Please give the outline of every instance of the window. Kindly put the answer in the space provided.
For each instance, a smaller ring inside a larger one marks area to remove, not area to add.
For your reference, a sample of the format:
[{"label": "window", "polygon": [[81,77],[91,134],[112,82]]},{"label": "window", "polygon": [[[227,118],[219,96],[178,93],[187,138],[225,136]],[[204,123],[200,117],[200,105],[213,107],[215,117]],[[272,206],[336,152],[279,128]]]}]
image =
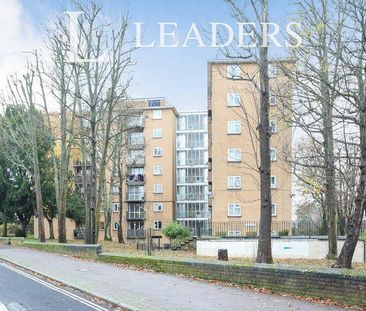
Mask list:
[{"label": "window", "polygon": [[154,221],[154,229],[157,230],[162,229],[162,221]]},{"label": "window", "polygon": [[161,202],[157,203],[154,203],[154,212],[162,212],[163,210],[163,203],[159,203]]},{"label": "window", "polygon": [[131,132],[129,135],[129,144],[134,145],[139,145],[144,144],[144,139],[143,132]]},{"label": "window", "polygon": [[238,93],[229,93],[227,99],[227,106],[240,106],[241,104],[240,94]]},{"label": "window", "polygon": [[228,216],[233,217],[240,217],[241,215],[241,205],[238,203],[229,203],[228,206]]},{"label": "window", "polygon": [[158,193],[163,193],[163,188],[162,184],[154,184],[153,187],[153,193],[157,194]]},{"label": "window", "polygon": [[114,194],[118,194],[119,192],[119,187],[117,186],[113,186],[112,189],[112,193]]},{"label": "window", "polygon": [[241,231],[239,230],[230,230],[232,231],[228,231],[227,234],[228,237],[236,237],[241,236]]},{"label": "window", "polygon": [[237,148],[229,148],[228,151],[228,157],[227,161],[230,162],[240,162],[241,160],[241,149]]},{"label": "window", "polygon": [[161,102],[160,99],[151,99],[153,100],[148,100],[148,107],[159,107],[161,106]]},{"label": "window", "polygon": [[270,132],[273,134],[277,132],[277,124],[275,120],[271,120],[270,123]]},{"label": "window", "polygon": [[274,148],[270,148],[270,156],[271,162],[273,162],[277,160],[277,156],[276,149]]},{"label": "window", "polygon": [[161,138],[162,136],[162,129],[153,129],[153,138]]},{"label": "window", "polygon": [[277,209],[276,204],[277,203],[272,203],[272,216],[276,216]]},{"label": "window", "polygon": [[163,153],[163,149],[160,147],[154,147],[153,150],[153,156],[156,157],[161,157]]},{"label": "window", "polygon": [[271,106],[275,106],[276,104],[276,97],[274,93],[272,92],[270,92],[269,99],[269,105]]},{"label": "window", "polygon": [[113,212],[119,212],[120,211],[120,207],[119,203],[113,203]]},{"label": "window", "polygon": [[276,187],[276,176],[271,176],[271,189],[276,189],[277,185]]},{"label": "window", "polygon": [[162,119],[162,110],[153,110],[153,119]]},{"label": "window", "polygon": [[241,176],[228,176],[228,189],[241,189]]},{"label": "window", "polygon": [[269,78],[273,78],[277,76],[277,67],[273,64],[269,64],[268,67],[268,74]]},{"label": "window", "polygon": [[161,175],[163,174],[163,170],[161,165],[154,165],[153,168],[153,175]]},{"label": "window", "polygon": [[119,227],[119,223],[118,222],[114,222],[113,226],[113,230],[117,231]]},{"label": "window", "polygon": [[227,65],[227,78],[232,79],[240,79],[241,71],[240,66],[238,65]]},{"label": "window", "polygon": [[239,121],[228,121],[228,126],[227,133],[230,134],[240,134],[241,132],[241,122]]}]

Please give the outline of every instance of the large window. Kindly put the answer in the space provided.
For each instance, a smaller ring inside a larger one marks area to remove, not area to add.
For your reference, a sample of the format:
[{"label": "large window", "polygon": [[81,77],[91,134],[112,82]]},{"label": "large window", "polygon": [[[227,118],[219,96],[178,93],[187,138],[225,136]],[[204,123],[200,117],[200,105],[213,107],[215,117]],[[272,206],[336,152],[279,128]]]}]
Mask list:
[{"label": "large window", "polygon": [[239,148],[229,148],[228,151],[228,157],[227,161],[230,162],[240,162],[241,160],[241,149]]},{"label": "large window", "polygon": [[207,168],[178,168],[177,171],[177,183],[200,183],[207,182],[208,175],[208,171]]},{"label": "large window", "polygon": [[241,189],[241,176],[228,176],[228,189]]},{"label": "large window", "polygon": [[229,93],[227,99],[227,106],[231,107],[240,106],[241,106],[241,101],[240,94],[238,93]]},{"label": "large window", "polygon": [[204,165],[208,164],[208,151],[206,150],[187,150],[185,151],[178,151],[177,154],[177,165],[180,166]]},{"label": "large window", "polygon": [[228,216],[233,217],[240,217],[241,215],[241,205],[238,203],[229,203],[228,206]]},{"label": "large window", "polygon": [[144,186],[128,186],[127,191],[127,198],[130,200],[137,200],[135,201],[143,200],[144,198]]},{"label": "large window", "polygon": [[144,137],[143,132],[131,132],[129,135],[129,144],[132,145],[139,145],[144,144]]},{"label": "large window", "polygon": [[232,121],[228,121],[228,125],[227,132],[229,134],[240,134],[241,132],[241,123],[242,122],[238,121],[230,120]]},{"label": "large window", "polygon": [[177,129],[178,131],[193,130],[206,130],[208,125],[207,120],[207,115],[205,114],[194,114],[184,115],[184,114],[179,116],[178,120]]},{"label": "large window", "polygon": [[191,132],[187,133],[179,133],[177,136],[177,148],[200,148],[207,147],[208,137],[207,138],[207,133],[197,132]]},{"label": "large window", "polygon": [[227,65],[227,78],[232,79],[240,79],[241,74],[241,70],[239,65]]},{"label": "large window", "polygon": [[128,151],[127,160],[127,164],[143,164],[144,162],[144,150],[130,150]]},{"label": "large window", "polygon": [[144,219],[144,208],[143,204],[139,203],[128,203],[128,216],[127,214],[128,219],[133,220],[140,220]]},{"label": "large window", "polygon": [[211,214],[208,209],[208,203],[206,202],[180,202],[176,205],[177,209],[177,213],[176,215],[177,219],[188,218],[207,218],[207,219],[211,218]]},{"label": "large window", "polygon": [[200,201],[207,200],[208,198],[208,186],[204,185],[192,185],[180,186],[181,185],[177,186],[177,200],[180,201]]}]

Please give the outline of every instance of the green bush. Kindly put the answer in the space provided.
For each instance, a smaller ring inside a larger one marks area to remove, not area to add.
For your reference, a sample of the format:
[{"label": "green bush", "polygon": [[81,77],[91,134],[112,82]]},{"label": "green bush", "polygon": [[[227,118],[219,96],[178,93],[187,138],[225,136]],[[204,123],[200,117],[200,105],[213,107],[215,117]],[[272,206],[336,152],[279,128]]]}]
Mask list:
[{"label": "green bush", "polygon": [[366,229],[365,231],[361,232],[359,239],[363,241],[366,241]]},{"label": "green bush", "polygon": [[26,235],[26,231],[22,229],[18,228],[15,230],[15,237],[24,237],[25,239]]},{"label": "green bush", "polygon": [[279,231],[279,236],[288,236],[289,234],[289,230],[287,229],[283,229]]},{"label": "green bush", "polygon": [[190,234],[189,228],[177,223],[178,222],[171,222],[162,230],[163,234],[171,241],[175,239],[182,239],[188,237]]}]

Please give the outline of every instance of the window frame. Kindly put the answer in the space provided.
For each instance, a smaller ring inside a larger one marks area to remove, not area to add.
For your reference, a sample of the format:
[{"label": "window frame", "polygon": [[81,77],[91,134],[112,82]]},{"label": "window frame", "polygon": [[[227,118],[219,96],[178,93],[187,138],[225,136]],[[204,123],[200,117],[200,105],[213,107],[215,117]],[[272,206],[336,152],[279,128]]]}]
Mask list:
[{"label": "window frame", "polygon": [[[112,210],[115,214],[116,213],[120,212],[120,204],[117,202],[113,202],[113,205]],[[118,208],[117,209],[114,207],[118,206]]]},{"label": "window frame", "polygon": [[[153,176],[162,176],[163,174],[163,166],[161,165],[153,165]],[[156,168],[160,168],[160,171],[158,172],[157,173]]]},{"label": "window frame", "polygon": [[[241,121],[239,120],[229,120],[227,123],[227,134],[232,135],[240,135],[241,133]],[[233,123],[236,125],[231,125],[232,129],[235,129],[237,126],[239,129],[239,131],[231,131],[230,128],[230,123],[233,124]]]},{"label": "window frame", "polygon": [[[164,203],[162,202],[154,202],[153,205],[153,211],[156,212],[163,212],[164,208]],[[160,206],[161,208],[159,209],[155,207]]]},{"label": "window frame", "polygon": [[154,129],[153,129],[152,133],[152,137],[155,138],[162,138],[163,136],[162,132],[162,128],[156,128]]},{"label": "window frame", "polygon": [[[227,183],[227,189],[230,190],[240,190],[241,188],[241,176],[235,175],[233,176],[228,176]],[[240,184],[238,187],[232,186],[230,186],[230,179],[233,179],[233,184],[235,184],[235,180],[238,179]]]},{"label": "window frame", "polygon": [[[240,107],[242,102],[241,99],[240,93],[236,92],[230,92],[232,93],[228,93],[227,98],[227,107]],[[231,102],[231,98],[233,98],[232,101],[234,102]]]},{"label": "window frame", "polygon": [[[277,204],[272,202],[271,209],[271,215],[272,217],[276,217],[277,215]],[[275,212],[273,214],[273,207],[274,209]]]},{"label": "window frame", "polygon": [[154,230],[161,230],[163,226],[163,222],[160,220],[154,220]]},{"label": "window frame", "polygon": [[[270,148],[270,161],[272,162],[276,162],[277,160],[277,149],[275,148]],[[272,155],[272,154],[274,154],[273,158]]]},{"label": "window frame", "polygon": [[152,113],[152,119],[155,120],[161,120],[162,118],[162,110],[160,109],[154,109]]},{"label": "window frame", "polygon": [[[241,217],[241,204],[239,203],[228,203],[227,209],[228,208],[227,212],[227,216],[230,217]],[[239,213],[238,214],[236,213],[231,213],[233,214],[230,213],[231,209],[232,207],[232,211],[234,211],[238,210]]]},{"label": "window frame", "polygon": [[[163,184],[153,184],[153,194],[162,194],[163,192]],[[160,191],[158,190],[156,190],[159,185],[160,187]]]},{"label": "window frame", "polygon": [[[228,148],[227,153],[227,162],[232,163],[237,163],[242,161],[241,158],[241,148]],[[231,152],[235,151],[239,153],[239,158],[237,158],[230,156],[230,150]]]},{"label": "window frame", "polygon": [[[241,69],[240,65],[236,64],[228,64],[226,67],[227,74],[227,78],[232,80],[236,80],[241,79]],[[230,67],[230,69],[235,68],[236,70],[229,70]],[[237,76],[237,69],[239,72],[239,74]]]},{"label": "window frame", "polygon": [[[162,157],[163,155],[163,148],[161,147],[153,147],[153,157]],[[158,153],[154,152],[158,150],[160,150],[160,154],[156,154]]]},{"label": "window frame", "polygon": [[[277,179],[276,175],[271,175],[271,189],[277,189]],[[272,183],[272,178],[274,181],[274,183]]]}]

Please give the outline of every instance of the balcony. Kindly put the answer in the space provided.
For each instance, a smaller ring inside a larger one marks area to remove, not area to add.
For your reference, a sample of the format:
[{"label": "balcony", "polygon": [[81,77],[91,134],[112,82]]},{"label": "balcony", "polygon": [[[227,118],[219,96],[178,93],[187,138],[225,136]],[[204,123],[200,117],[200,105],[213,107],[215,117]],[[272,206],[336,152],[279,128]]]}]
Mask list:
[{"label": "balcony", "polygon": [[136,157],[127,157],[126,162],[127,165],[132,166],[143,166],[145,163],[145,158],[142,154],[142,156]]},{"label": "balcony", "polygon": [[126,214],[126,219],[129,220],[145,220],[145,215],[144,211],[138,212],[127,211]]},{"label": "balcony", "polygon": [[145,230],[143,229],[128,229],[127,232],[127,238],[145,238]]},{"label": "balcony", "polygon": [[201,219],[211,219],[211,212],[209,211],[178,211],[176,217],[179,219],[183,219],[187,218],[192,219],[196,218]]},{"label": "balcony", "polygon": [[130,192],[132,193],[127,193],[127,201],[144,201],[145,199],[145,194],[144,192],[140,193],[136,192]]},{"label": "balcony", "polygon": [[145,142],[144,137],[142,137],[138,139],[129,139],[128,142],[128,148],[131,149],[143,149],[145,145]]},{"label": "balcony", "polygon": [[144,174],[128,174],[126,177],[126,183],[129,185],[143,185],[144,183],[145,178]]}]

